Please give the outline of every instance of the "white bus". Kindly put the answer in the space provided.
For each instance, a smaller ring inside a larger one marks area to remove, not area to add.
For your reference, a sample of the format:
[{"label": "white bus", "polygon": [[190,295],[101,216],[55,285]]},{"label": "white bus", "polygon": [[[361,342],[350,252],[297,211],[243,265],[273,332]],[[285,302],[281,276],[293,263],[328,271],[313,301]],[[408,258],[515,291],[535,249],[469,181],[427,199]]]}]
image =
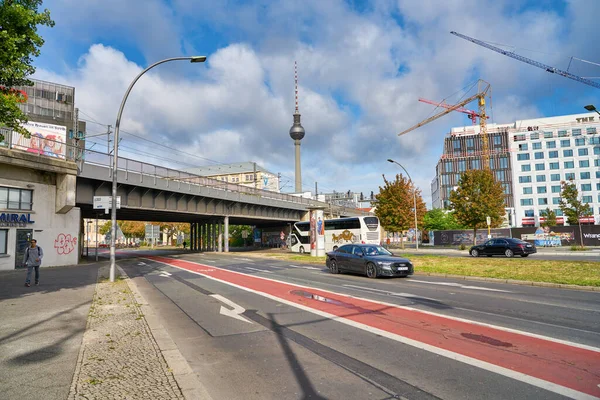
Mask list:
[{"label": "white bus", "polygon": [[[378,218],[373,216],[363,216],[359,217],[355,217],[325,220],[325,253],[336,249],[343,244],[352,243],[380,244],[380,224]],[[298,222],[293,225],[292,232],[290,236],[290,247],[292,251],[301,253],[310,252],[310,222]]]}]

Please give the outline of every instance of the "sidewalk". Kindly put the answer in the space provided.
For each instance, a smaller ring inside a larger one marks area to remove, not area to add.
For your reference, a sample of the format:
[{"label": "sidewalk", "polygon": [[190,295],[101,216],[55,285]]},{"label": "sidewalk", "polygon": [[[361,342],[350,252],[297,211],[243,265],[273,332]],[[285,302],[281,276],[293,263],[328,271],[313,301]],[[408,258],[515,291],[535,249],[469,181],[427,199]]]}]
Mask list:
[{"label": "sidewalk", "polygon": [[[93,264],[40,269],[40,286],[24,287],[25,270],[0,272],[0,394],[4,400],[31,399],[59,400],[70,399],[170,399],[199,398],[188,382],[183,382],[183,392],[178,383],[182,378],[190,380],[187,363],[182,366],[180,353],[167,336],[159,335],[157,344],[144,313],[152,314],[152,308],[144,304],[133,282],[117,272],[118,279],[113,283],[108,281],[108,267],[106,262]],[[170,358],[168,364],[164,356]]]}]

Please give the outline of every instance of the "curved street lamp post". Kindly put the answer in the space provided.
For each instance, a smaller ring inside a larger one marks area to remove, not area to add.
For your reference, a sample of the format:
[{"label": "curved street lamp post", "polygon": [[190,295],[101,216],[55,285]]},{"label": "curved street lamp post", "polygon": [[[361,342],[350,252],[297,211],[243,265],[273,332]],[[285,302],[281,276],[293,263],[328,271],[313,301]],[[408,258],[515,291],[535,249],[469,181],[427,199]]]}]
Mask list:
[{"label": "curved street lamp post", "polygon": [[409,174],[405,168],[399,163],[391,159],[386,160],[391,163],[394,163],[401,167],[407,175],[409,179],[413,185],[413,191],[414,209],[415,231],[415,241],[416,249],[417,251],[419,247],[418,242],[419,240],[418,235],[417,214],[416,190],[416,187]]},{"label": "curved street lamp post", "polygon": [[165,59],[157,62],[151,65],[145,69],[132,81],[124,95],[117,116],[114,135],[114,150],[112,174],[112,188],[111,211],[111,226],[110,261],[110,282],[114,282],[115,278],[115,262],[117,226],[116,219],[117,191],[118,161],[118,154],[119,132],[120,122],[123,110],[128,96],[136,82],[148,71],[156,66],[166,62],[184,60],[188,60],[192,63],[204,62],[206,60],[206,56],[191,56],[189,57],[177,57]]}]

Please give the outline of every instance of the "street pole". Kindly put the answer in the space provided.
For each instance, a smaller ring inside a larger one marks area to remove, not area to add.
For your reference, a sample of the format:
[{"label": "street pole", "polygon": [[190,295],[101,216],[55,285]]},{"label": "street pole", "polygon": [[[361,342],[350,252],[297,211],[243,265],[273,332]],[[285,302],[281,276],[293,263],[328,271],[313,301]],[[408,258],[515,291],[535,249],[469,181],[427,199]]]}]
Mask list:
[{"label": "street pole", "polygon": [[110,264],[110,282],[115,282],[116,256],[116,236],[117,232],[116,223],[117,188],[118,182],[117,178],[118,174],[118,148],[120,123],[125,104],[129,94],[137,81],[148,71],[156,66],[167,62],[181,60],[188,60],[193,63],[202,62],[206,60],[206,56],[195,56],[191,57],[178,57],[165,59],[157,62],[149,66],[136,76],[129,86],[123,97],[118,113],[115,126],[114,139],[113,169],[112,180],[111,218],[111,227]]},{"label": "street pole", "polygon": [[386,160],[391,163],[394,163],[401,167],[407,175],[410,181],[413,185],[413,189],[414,211],[415,233],[415,240],[416,250],[418,250],[418,225],[417,212],[416,191],[416,187],[409,174],[405,168],[399,163],[391,159]]}]

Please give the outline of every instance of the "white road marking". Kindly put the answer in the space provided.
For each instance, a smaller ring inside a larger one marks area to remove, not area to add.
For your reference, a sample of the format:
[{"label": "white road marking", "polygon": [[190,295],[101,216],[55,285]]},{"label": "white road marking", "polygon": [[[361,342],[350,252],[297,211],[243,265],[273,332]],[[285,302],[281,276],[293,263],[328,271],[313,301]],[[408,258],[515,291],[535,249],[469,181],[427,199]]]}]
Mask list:
[{"label": "white road marking", "polygon": [[273,272],[266,270],[259,269],[250,267],[243,267],[246,269],[258,272],[270,273],[274,273]]},{"label": "white road marking", "polygon": [[307,266],[303,266],[289,265],[289,267],[303,269],[317,270],[321,270],[321,268],[311,267]]},{"label": "white road marking", "polygon": [[477,286],[463,285],[458,283],[444,282],[437,282],[425,281],[410,279],[410,282],[422,283],[435,285],[446,286],[456,287],[465,289],[469,289],[489,291],[509,293],[513,293],[511,291],[482,287]]},{"label": "white road marking", "polygon": [[228,316],[241,321],[253,324],[253,322],[248,320],[239,314],[245,313],[245,309],[237,304],[226,298],[218,294],[211,294],[210,296],[216,299],[232,308],[233,309],[229,309],[223,306],[221,306],[220,310],[220,314]]},{"label": "white road marking", "polygon": [[144,266],[149,265],[143,262],[140,262],[136,265],[140,266]]},{"label": "white road marking", "polygon": [[[324,317],[360,329],[436,354],[495,373],[572,398],[587,400],[597,399],[596,397],[550,382],[467,356],[427,344],[376,328],[303,305],[266,293],[262,292],[194,271],[179,267],[173,266],[194,273],[204,276],[209,279],[253,293]],[[362,300],[433,315],[483,326],[488,326],[493,328],[559,343],[586,349],[600,353],[600,348],[593,347],[544,336],[493,325],[435,313],[384,302],[350,296]],[[295,286],[327,292],[343,296],[349,296],[344,294],[295,284]],[[289,283],[268,278],[260,277],[262,279],[285,284]],[[247,274],[231,271],[243,275]],[[168,263],[156,261],[168,265]]]},{"label": "white road marking", "polygon": [[159,276],[164,277],[170,277],[172,274],[168,272],[164,271],[161,271],[160,275],[159,273]]},{"label": "white road marking", "polygon": [[439,300],[422,296],[406,293],[400,293],[377,289],[365,287],[358,286],[354,285],[349,285],[345,284],[342,286],[346,287],[358,289],[368,291],[372,291],[381,293],[389,295],[404,297],[409,298],[417,298],[430,300],[435,301],[439,301]]},{"label": "white road marking", "polygon": [[240,261],[253,262],[255,261],[250,259],[244,258],[232,258],[232,259]]}]

